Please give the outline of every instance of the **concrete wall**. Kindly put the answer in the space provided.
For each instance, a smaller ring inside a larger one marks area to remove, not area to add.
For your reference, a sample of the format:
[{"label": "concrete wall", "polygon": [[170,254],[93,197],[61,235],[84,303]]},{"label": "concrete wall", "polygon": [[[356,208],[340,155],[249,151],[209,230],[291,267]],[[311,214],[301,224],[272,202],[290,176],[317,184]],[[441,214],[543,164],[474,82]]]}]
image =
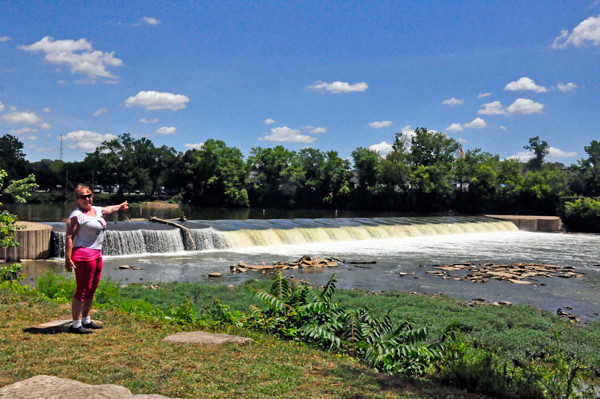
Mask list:
[{"label": "concrete wall", "polygon": [[52,226],[29,222],[18,222],[17,224],[25,228],[16,232],[16,241],[20,246],[0,250],[0,258],[10,262],[19,261],[22,259],[45,259],[50,257],[50,247]]},{"label": "concrete wall", "polygon": [[524,216],[516,215],[486,215],[486,216],[497,219],[509,221],[513,222],[519,229],[519,230],[535,232],[554,232],[562,230],[562,223],[560,217],[554,216],[530,216],[522,215]]}]

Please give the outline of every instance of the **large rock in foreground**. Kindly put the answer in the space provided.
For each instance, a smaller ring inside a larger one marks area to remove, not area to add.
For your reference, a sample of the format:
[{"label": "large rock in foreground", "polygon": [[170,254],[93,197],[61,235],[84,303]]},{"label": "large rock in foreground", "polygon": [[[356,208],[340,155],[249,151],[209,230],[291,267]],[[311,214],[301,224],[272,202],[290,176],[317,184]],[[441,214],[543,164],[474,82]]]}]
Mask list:
[{"label": "large rock in foreground", "polygon": [[254,342],[251,338],[222,334],[209,333],[201,331],[194,331],[192,332],[183,332],[167,336],[163,341],[179,343],[187,343],[207,345],[216,345],[228,343],[246,344]]},{"label": "large rock in foreground", "polygon": [[133,395],[127,388],[116,385],[88,385],[75,380],[60,378],[52,376],[40,375],[0,388],[0,398],[21,399],[43,398],[46,399],[78,399],[82,398],[91,399],[170,399],[164,396],[151,394],[145,394]]}]

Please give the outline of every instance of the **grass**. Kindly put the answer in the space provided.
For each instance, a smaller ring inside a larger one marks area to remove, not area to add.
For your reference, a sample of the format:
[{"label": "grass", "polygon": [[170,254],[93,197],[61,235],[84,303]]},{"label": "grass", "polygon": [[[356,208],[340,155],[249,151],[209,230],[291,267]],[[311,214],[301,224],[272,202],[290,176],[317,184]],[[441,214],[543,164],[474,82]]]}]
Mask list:
[{"label": "grass", "polygon": [[[150,323],[112,309],[99,311],[94,317],[106,322],[106,328],[88,336],[64,334],[48,335],[34,335],[23,333],[23,329],[32,325],[65,316],[69,313],[69,305],[60,305],[33,295],[0,288],[0,387],[40,374],[52,375],[73,379],[90,384],[116,384],[125,386],[135,394],[148,393],[184,398],[413,398],[483,398],[478,395],[464,393],[430,381],[384,376],[362,366],[352,358],[341,357],[250,331],[232,331],[254,338],[255,344],[244,346],[228,345],[203,347],[162,342],[165,336],[182,330],[182,327]],[[196,290],[196,301],[208,300],[210,294],[242,298],[237,289],[215,286],[211,288],[189,286],[189,290]],[[155,291],[135,286],[121,290],[124,295],[153,291],[165,306],[170,299],[166,287]],[[170,290],[175,299],[177,290]]]},{"label": "grass", "polygon": [[[393,320],[401,320],[409,316],[419,325],[428,325],[432,340],[439,339],[442,330],[455,321],[460,330],[470,339],[476,341],[479,346],[486,346],[499,349],[505,358],[519,360],[530,358],[546,358],[549,354],[547,348],[553,344],[554,330],[559,333],[561,345],[566,353],[593,367],[596,375],[600,377],[600,322],[594,322],[584,327],[573,326],[565,320],[549,312],[527,306],[487,306],[466,307],[459,301],[453,298],[441,296],[414,295],[402,292],[389,292],[373,295],[360,290],[337,290],[335,300],[341,305],[353,308],[369,307],[373,315],[378,316],[388,312]],[[197,312],[212,307],[214,300],[218,299],[235,310],[247,312],[251,304],[260,305],[259,301],[253,297],[253,288],[266,288],[270,283],[253,280],[242,285],[231,288],[223,285],[203,285],[195,283],[175,283],[161,284],[159,289],[152,290],[138,284],[128,286],[120,290],[120,295],[130,299],[143,299],[165,310],[172,304],[177,305],[189,300],[194,306]]]}]

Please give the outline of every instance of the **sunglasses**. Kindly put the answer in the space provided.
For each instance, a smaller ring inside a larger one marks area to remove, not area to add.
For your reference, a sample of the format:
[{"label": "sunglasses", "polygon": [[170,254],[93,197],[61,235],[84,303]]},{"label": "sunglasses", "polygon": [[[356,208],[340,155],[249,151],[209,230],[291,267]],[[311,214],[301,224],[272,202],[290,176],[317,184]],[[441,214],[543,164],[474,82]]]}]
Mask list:
[{"label": "sunglasses", "polygon": [[88,194],[86,195],[81,195],[80,194],[79,199],[91,199],[93,196],[93,194]]}]

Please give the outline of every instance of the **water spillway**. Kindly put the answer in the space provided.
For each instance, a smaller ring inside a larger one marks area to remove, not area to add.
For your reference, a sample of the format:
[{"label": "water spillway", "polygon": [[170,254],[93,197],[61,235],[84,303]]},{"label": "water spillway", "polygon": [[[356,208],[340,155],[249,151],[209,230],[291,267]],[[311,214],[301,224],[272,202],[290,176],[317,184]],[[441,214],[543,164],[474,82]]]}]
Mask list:
[{"label": "water spillway", "polygon": [[[466,234],[477,234],[489,232],[506,232],[518,230],[514,223],[485,217],[389,217],[385,218],[296,219],[191,221],[180,223],[189,229],[190,234],[172,226],[147,222],[124,222],[108,223],[103,250],[104,255],[113,256],[174,253],[193,250],[201,251],[262,246],[297,245],[324,242],[357,241],[443,235]],[[64,258],[65,236],[65,223],[46,223],[53,227],[52,238],[52,252],[54,257]],[[190,235],[194,243],[189,242]]]}]

